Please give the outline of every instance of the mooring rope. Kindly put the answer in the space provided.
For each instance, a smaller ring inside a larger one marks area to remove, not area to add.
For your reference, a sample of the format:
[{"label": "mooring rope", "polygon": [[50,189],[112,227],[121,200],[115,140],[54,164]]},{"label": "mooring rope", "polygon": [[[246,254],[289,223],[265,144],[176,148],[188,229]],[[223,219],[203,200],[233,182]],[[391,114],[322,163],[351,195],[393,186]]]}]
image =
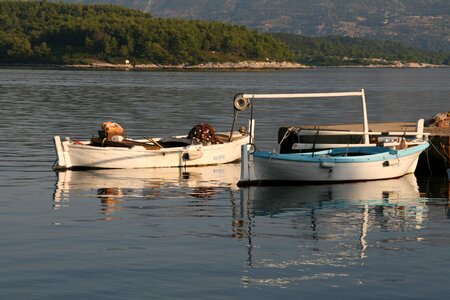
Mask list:
[{"label": "mooring rope", "polygon": [[272,159],[272,158],[275,154],[276,153],[271,153],[273,154],[269,157],[269,161],[266,166],[257,184],[258,187],[261,183],[263,179],[265,174],[271,163]]},{"label": "mooring rope", "polygon": [[281,147],[281,145],[291,132],[297,133],[299,130],[299,128],[293,127],[289,127],[286,131],[283,137],[279,143],[278,143]]},{"label": "mooring rope", "polygon": [[[446,153],[442,154],[440,150],[432,143],[430,142],[429,144],[434,148],[439,155],[443,158],[446,163],[450,163],[450,162],[449,158],[448,158]],[[445,149],[445,145],[441,142],[440,144],[443,149]]]}]

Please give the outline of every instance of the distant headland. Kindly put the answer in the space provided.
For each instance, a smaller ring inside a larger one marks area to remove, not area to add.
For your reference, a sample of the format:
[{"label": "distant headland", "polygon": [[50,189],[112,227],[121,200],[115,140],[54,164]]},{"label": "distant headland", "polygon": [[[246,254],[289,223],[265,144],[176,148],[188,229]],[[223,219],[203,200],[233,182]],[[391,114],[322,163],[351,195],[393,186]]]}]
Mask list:
[{"label": "distant headland", "polygon": [[276,69],[306,69],[318,66],[331,67],[347,67],[420,68],[438,67],[450,65],[450,53],[442,52],[429,52],[410,48],[394,42],[362,40],[346,37],[326,37],[316,38],[284,33],[276,34],[261,33],[242,26],[199,20],[163,19],[154,17],[144,12],[111,5],[91,5],[56,3],[43,1],[8,1],[0,1],[0,65],[15,66],[99,69],[152,70],[253,70]]}]

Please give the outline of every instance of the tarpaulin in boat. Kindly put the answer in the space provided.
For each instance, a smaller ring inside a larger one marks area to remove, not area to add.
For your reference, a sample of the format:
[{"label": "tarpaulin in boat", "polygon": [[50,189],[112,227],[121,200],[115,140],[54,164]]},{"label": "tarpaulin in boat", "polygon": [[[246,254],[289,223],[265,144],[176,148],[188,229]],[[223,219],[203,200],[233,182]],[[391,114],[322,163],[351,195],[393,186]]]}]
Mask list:
[{"label": "tarpaulin in boat", "polygon": [[104,138],[105,138],[111,141],[113,136],[124,136],[124,129],[118,124],[117,123],[108,121],[109,122],[103,122],[101,126],[102,131],[99,131],[99,137],[103,139]]}]

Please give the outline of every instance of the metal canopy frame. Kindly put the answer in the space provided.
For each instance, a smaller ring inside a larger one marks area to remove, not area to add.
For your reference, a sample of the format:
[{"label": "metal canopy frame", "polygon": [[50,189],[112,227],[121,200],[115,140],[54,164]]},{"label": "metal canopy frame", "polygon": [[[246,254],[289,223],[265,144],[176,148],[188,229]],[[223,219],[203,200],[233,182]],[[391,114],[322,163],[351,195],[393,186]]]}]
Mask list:
[{"label": "metal canopy frame", "polygon": [[[369,144],[369,131],[367,111],[364,89],[360,89],[362,90],[358,92],[344,92],[322,93],[306,93],[272,94],[237,94],[234,99],[235,107],[238,102],[241,101],[239,104],[245,103],[245,105],[252,105],[252,99],[268,99],[307,98],[315,98],[338,97],[361,97],[363,114],[363,126],[364,144]],[[250,139],[253,140],[253,130],[251,130]],[[251,120],[252,125],[254,120]],[[250,103],[247,101],[250,100]]]}]

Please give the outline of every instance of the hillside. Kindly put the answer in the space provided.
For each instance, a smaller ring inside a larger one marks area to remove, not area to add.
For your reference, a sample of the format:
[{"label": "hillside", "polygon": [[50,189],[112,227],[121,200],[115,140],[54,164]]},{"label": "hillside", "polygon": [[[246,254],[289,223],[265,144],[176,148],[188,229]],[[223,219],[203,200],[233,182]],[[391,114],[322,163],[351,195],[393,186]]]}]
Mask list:
[{"label": "hillside", "polygon": [[395,42],[385,41],[377,41],[339,36],[319,37],[309,37],[286,33],[274,33],[273,36],[285,43],[295,54],[295,60],[300,63],[307,65],[320,66],[385,65],[395,65],[399,63],[417,63],[439,65],[450,65],[450,52],[434,52],[415,49]]},{"label": "hillside", "polygon": [[222,68],[252,68],[244,61],[260,61],[268,64],[253,64],[253,66],[282,68],[293,67],[288,64],[276,64],[277,61],[292,61],[308,65],[357,65],[405,63],[450,64],[450,52],[428,52],[410,48],[393,42],[361,40],[357,38],[339,37],[335,36],[315,38],[286,33],[262,34],[242,26],[206,21],[192,21],[176,19],[155,18],[144,12],[111,5],[89,5],[52,3],[46,2],[0,1],[0,64],[68,64],[106,66],[113,64],[123,64],[127,59],[134,65],[158,65],[189,68],[193,66],[214,67],[223,62]]},{"label": "hillside", "polygon": [[401,42],[407,45],[427,50],[450,50],[450,1],[446,0],[185,0],[181,1],[177,0],[67,0],[65,1],[92,3],[97,2],[108,2],[144,10],[154,16],[212,20],[243,25],[257,29],[261,32],[283,32],[299,34],[309,36],[325,36],[334,35]]},{"label": "hillside", "polygon": [[243,27],[213,22],[153,18],[148,14],[143,12],[110,5],[90,5],[38,2],[0,1],[0,63],[27,63],[62,64],[85,63],[100,61],[115,63],[129,59],[134,64],[196,64],[208,62],[235,62],[247,60],[262,61],[283,61],[292,59],[292,53],[285,44],[267,34],[261,34]]}]

